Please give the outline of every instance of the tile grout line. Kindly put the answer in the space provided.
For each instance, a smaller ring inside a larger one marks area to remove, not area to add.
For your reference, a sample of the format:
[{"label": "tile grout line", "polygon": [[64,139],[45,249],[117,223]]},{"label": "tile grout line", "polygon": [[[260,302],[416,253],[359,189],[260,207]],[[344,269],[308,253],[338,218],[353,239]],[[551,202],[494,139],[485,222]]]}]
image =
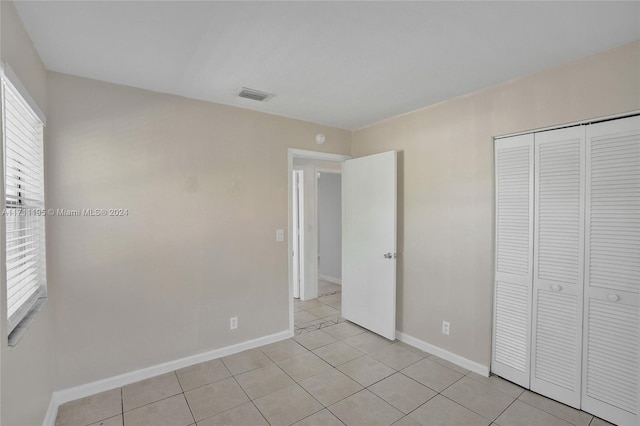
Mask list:
[{"label": "tile grout line", "polygon": [[174,370],[173,372],[180,387],[182,391],[181,395],[182,395],[189,410],[193,420],[193,424],[196,424],[195,416],[187,398],[186,399],[186,394],[183,386],[178,375],[177,374],[177,370]]},{"label": "tile grout line", "polygon": [[312,414],[296,422],[297,423],[301,421],[305,420],[311,417],[316,414],[320,413],[322,411],[326,410],[341,423],[341,424],[346,426],[347,425],[332,412],[327,408],[329,407],[324,407],[323,410],[321,410]]},{"label": "tile grout line", "polygon": [[[527,402],[522,400],[521,400],[519,396],[516,400],[524,404],[534,408],[547,414],[558,419],[571,425],[577,426],[573,423],[568,420],[562,418],[541,408],[535,406]],[[592,416],[592,420],[588,423],[591,424],[591,423],[595,417],[595,416],[589,413],[579,410],[579,411],[583,412]],[[566,405],[554,400],[547,398],[548,399],[559,404]],[[523,393],[521,395],[525,393],[523,391]],[[574,407],[569,407],[572,408]]]},{"label": "tile grout line", "polygon": [[122,426],[124,426],[124,412],[123,391],[123,387],[120,387],[121,402],[121,406],[122,414],[121,412],[122,418]]},{"label": "tile grout line", "polygon": [[177,370],[174,370],[174,374],[176,375],[176,380],[177,378],[180,387],[182,391],[182,394],[184,398],[186,403],[194,422],[194,424],[196,423],[195,416],[187,398],[186,399],[186,394],[183,386],[177,374]]},{"label": "tile grout line", "polygon": [[193,424],[196,424],[195,416],[187,398],[186,397],[185,393],[184,392],[181,394],[184,398],[191,415],[193,420]]},{"label": "tile grout line", "polygon": [[[259,350],[263,355],[267,357],[267,358],[271,363],[276,364],[276,363],[258,347],[251,349],[246,350],[248,351]],[[245,373],[256,370],[260,368],[266,367],[268,365],[262,365],[257,367],[248,369],[248,370],[237,373],[236,375],[244,374]],[[219,358],[229,372],[231,376],[235,376],[230,370],[224,362],[222,358]],[[231,356],[238,355],[236,354],[232,355],[229,356]],[[220,379],[223,380],[225,379]],[[202,385],[205,386],[207,385]]]},{"label": "tile grout line", "polygon": [[[448,397],[442,393],[455,384],[467,376],[468,373],[459,378],[439,392],[439,391],[433,389],[426,385],[421,383],[414,379],[399,371],[400,373],[433,391],[437,393],[436,394],[410,412],[405,415],[408,416],[416,411],[439,395],[460,406],[478,415],[484,419],[489,420],[485,417],[456,401]],[[445,368],[449,368],[439,363],[437,363],[441,366]],[[516,400],[514,399],[509,406]],[[493,423],[491,419],[489,424]],[[455,370],[449,369],[452,371],[456,372]]]},{"label": "tile grout line", "polygon": [[[398,372],[400,372],[405,369],[410,367],[427,358],[428,357],[423,357],[399,369],[397,369],[394,367],[385,363],[384,361],[380,360],[369,354],[366,355],[368,355],[372,358],[381,363],[397,371]],[[407,351],[405,352],[412,353],[408,351]]]},{"label": "tile grout line", "polygon": [[[450,385],[445,388],[442,392],[438,392],[438,391],[427,386],[421,383],[419,383],[437,393],[436,394],[420,405],[405,415],[408,416],[418,410],[425,405],[438,396],[441,396],[454,403],[478,415],[484,419],[487,419],[483,416],[482,416],[474,411],[455,401],[442,394],[443,392],[454,384],[461,380],[461,379],[466,376],[462,376],[462,377],[458,379]],[[417,420],[414,420],[411,416],[411,419],[417,422]],[[489,424],[492,424],[491,420]],[[409,378],[413,380],[410,376]]]},{"label": "tile grout line", "polygon": [[[150,405],[154,404],[158,402],[164,401],[170,398],[180,395],[184,394],[184,392],[178,392],[178,393],[164,397],[137,407],[124,411],[123,412],[122,414],[131,412]],[[104,420],[106,419],[101,419]]]},{"label": "tile grout line", "polygon": [[[470,371],[463,377],[466,377],[475,382],[483,385],[501,393],[508,396],[513,397],[513,396],[495,387],[488,384],[482,383],[482,382],[478,380],[469,375],[474,372]],[[501,377],[494,375],[492,376],[490,372],[488,378],[495,376],[508,383],[518,387],[522,389],[518,396],[514,398],[518,399],[527,389],[525,389],[514,383],[501,378]]]},{"label": "tile grout line", "polygon": [[493,423],[496,419],[514,403],[517,399],[514,399],[505,409],[501,411],[499,415],[494,418],[493,420],[488,418],[481,414],[468,407],[457,401],[441,393],[438,394],[445,398],[454,403],[479,416],[484,419],[489,421],[489,424]]},{"label": "tile grout line", "polygon": [[495,419],[491,422],[495,423],[496,420],[503,414],[517,401],[518,401],[518,398],[516,398],[503,410],[499,413],[499,415],[495,417]]},{"label": "tile grout line", "polygon": [[[262,417],[269,425],[271,424],[260,410],[255,404],[253,400],[246,392],[240,383],[239,383],[234,375],[231,376],[250,402]],[[237,406],[229,409],[217,414],[216,415],[220,414],[238,407],[243,404],[241,404]],[[275,366],[279,368],[275,363],[274,364]],[[264,355],[268,357],[266,354]],[[239,374],[243,374],[245,373],[241,373]]]},{"label": "tile grout line", "polygon": [[[323,407],[322,409],[310,414],[308,417],[317,413],[321,411],[326,408],[324,404],[316,399],[313,395],[312,395],[296,380],[277,364],[275,364],[279,369],[293,381],[295,385],[296,385],[305,391],[313,400],[317,402]],[[289,387],[294,386],[292,385],[291,385],[277,391],[272,393],[272,394],[280,391]],[[323,373],[319,373],[319,374],[310,377],[315,377]],[[296,421],[297,422],[306,418],[305,416],[304,418]],[[330,367],[332,367],[331,365],[327,363]],[[269,423],[267,419],[265,417],[265,419]],[[309,352],[311,352],[310,349]],[[269,395],[264,395],[267,396]],[[258,409],[260,412],[259,408]]]},{"label": "tile grout line", "polygon": [[[493,419],[489,419],[481,414],[453,399],[442,393],[454,385],[467,376],[471,372],[469,372],[441,391],[443,392],[439,392],[439,395],[464,408],[476,414],[481,417],[490,421],[489,425],[490,424],[495,422],[514,402],[518,400],[518,397],[516,397],[502,411]],[[475,382],[480,384],[489,388],[494,389],[487,385],[485,385],[479,382]],[[501,393],[512,398],[514,397],[506,394],[502,392]],[[474,379],[468,378],[472,381]],[[501,392],[496,389],[493,390]]]}]

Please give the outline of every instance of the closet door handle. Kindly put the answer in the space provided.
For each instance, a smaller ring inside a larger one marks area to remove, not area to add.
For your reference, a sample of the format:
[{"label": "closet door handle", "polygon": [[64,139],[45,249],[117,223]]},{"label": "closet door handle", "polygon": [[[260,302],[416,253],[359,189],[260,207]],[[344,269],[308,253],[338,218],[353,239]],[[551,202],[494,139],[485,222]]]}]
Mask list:
[{"label": "closet door handle", "polygon": [[616,302],[620,300],[620,296],[616,294],[611,293],[607,295],[607,298],[609,301]]},{"label": "closet door handle", "polygon": [[562,290],[562,286],[561,286],[558,284],[552,284],[551,287],[552,290],[558,292]]}]

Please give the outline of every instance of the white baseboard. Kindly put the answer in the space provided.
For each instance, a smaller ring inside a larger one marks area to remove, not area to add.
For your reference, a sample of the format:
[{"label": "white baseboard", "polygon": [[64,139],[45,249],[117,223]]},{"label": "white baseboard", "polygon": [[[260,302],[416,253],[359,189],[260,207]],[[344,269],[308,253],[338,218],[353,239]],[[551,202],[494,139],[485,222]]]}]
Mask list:
[{"label": "white baseboard", "polygon": [[451,362],[461,367],[474,372],[480,375],[487,377],[489,376],[489,367],[463,357],[431,344],[399,331],[396,331],[396,338],[401,341],[407,344]]},{"label": "white baseboard", "polygon": [[160,364],[82,385],[54,392],[48,409],[43,422],[43,426],[54,426],[58,407],[64,403],[143,380],[196,364],[230,355],[293,337],[294,333],[290,329],[280,332],[232,345]]},{"label": "white baseboard", "polygon": [[43,422],[43,426],[55,426],[58,408],[60,404],[56,401],[55,392],[52,397],[44,418]]},{"label": "white baseboard", "polygon": [[337,284],[341,285],[341,279],[325,275],[319,274],[319,278],[326,281]]}]

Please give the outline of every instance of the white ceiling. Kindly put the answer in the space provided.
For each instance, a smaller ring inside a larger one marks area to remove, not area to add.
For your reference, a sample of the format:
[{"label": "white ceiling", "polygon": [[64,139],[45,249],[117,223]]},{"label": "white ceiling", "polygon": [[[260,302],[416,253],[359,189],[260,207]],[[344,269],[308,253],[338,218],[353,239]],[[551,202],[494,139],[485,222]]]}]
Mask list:
[{"label": "white ceiling", "polygon": [[[281,115],[349,129],[354,129],[488,86],[545,69],[640,39],[640,2],[347,2],[79,1],[16,1],[17,9],[46,67],[50,70]],[[234,95],[243,86],[277,94],[265,104],[239,98]]]}]

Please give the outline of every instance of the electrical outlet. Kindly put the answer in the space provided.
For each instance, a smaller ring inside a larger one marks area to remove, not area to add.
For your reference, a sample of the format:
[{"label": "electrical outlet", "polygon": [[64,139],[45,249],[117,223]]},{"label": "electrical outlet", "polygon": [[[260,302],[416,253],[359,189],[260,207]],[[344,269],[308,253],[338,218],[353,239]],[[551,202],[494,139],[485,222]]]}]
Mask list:
[{"label": "electrical outlet", "polygon": [[442,333],[446,335],[449,335],[450,329],[450,323],[447,321],[443,321],[442,324]]},{"label": "electrical outlet", "polygon": [[231,317],[230,320],[230,329],[237,329],[238,325],[238,317]]},{"label": "electrical outlet", "polygon": [[276,240],[277,242],[281,242],[284,241],[284,230],[282,229],[277,229],[276,232]]}]

